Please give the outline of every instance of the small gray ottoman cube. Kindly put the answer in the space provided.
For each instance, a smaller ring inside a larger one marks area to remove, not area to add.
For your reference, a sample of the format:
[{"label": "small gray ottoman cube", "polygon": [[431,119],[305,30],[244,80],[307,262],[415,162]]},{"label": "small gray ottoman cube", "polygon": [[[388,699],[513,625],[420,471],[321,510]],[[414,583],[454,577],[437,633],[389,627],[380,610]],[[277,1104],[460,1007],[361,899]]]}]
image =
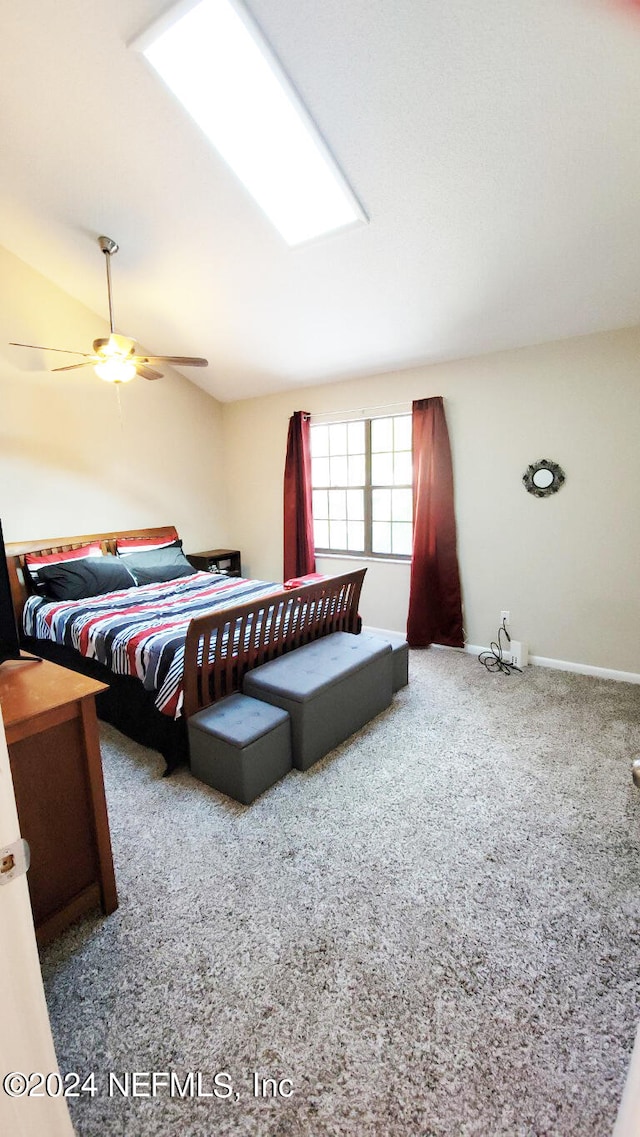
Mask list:
[{"label": "small gray ottoman cube", "polygon": [[244,804],[249,804],[291,769],[291,732],[288,712],[284,710],[238,693],[230,696],[196,713],[188,719],[188,726],[191,772],[200,780]]},{"label": "small gray ottoman cube", "polygon": [[382,630],[371,630],[365,627],[360,635],[374,637],[391,645],[393,656],[393,693],[408,685],[408,662],[409,646],[404,635],[397,632]]},{"label": "small gray ottoman cube", "polygon": [[390,705],[392,698],[392,653],[390,645],[374,638],[342,632],[336,632],[300,647],[247,673],[242,684],[245,693],[287,710],[291,719],[293,763],[297,769],[305,770]]}]

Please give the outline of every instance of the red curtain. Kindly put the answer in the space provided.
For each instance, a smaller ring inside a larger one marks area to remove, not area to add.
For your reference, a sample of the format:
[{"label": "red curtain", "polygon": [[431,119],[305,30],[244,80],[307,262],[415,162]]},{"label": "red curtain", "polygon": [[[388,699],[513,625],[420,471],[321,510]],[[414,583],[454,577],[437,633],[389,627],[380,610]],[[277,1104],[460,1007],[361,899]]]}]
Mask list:
[{"label": "red curtain", "polygon": [[412,418],[414,527],[407,637],[409,645],[424,648],[432,643],[456,647],[463,647],[462,611],[461,594],[456,547],[456,531],[451,453],[442,397],[414,401]]},{"label": "red curtain", "polygon": [[309,413],[296,411],[289,421],[287,448],[284,477],[284,581],[315,572],[315,556],[312,509],[310,434]]}]

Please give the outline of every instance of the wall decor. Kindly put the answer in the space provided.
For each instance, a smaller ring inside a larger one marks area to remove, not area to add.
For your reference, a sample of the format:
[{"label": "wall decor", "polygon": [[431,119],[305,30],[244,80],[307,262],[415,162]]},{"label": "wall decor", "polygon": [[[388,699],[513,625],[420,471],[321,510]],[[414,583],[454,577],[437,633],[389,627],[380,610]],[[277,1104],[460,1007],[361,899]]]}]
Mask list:
[{"label": "wall decor", "polygon": [[535,463],[529,465],[522,478],[523,483],[528,492],[537,497],[547,497],[557,492],[565,481],[565,473],[558,464],[544,457]]}]

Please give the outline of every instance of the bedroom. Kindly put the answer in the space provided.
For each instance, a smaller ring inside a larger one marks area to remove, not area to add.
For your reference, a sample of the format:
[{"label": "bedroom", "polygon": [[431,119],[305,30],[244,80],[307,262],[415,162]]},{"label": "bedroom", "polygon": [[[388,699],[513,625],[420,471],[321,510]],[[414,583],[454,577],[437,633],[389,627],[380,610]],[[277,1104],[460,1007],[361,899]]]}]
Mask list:
[{"label": "bedroom", "polygon": [[[132,382],[119,393],[81,372],[51,377],[54,359],[4,346],[0,354],[2,390],[2,521],[8,541],[175,523],[188,552],[224,545],[241,549],[246,576],[282,580],[282,475],[288,417],[299,408],[326,418],[438,394],[444,396],[454,461],[459,552],[467,643],[481,648],[495,637],[500,610],[510,609],[512,632],[538,660],[637,679],[640,614],[637,596],[639,476],[637,190],[637,123],[640,26],[631,6],[590,2],[527,7],[515,25],[498,2],[475,15],[470,4],[456,4],[407,43],[416,6],[352,5],[346,14],[331,5],[251,4],[366,202],[369,227],[292,253],[281,245],[227,172],[178,121],[175,109],[154,112],[146,98],[149,76],[124,86],[125,44],[153,17],[159,5],[92,5],[91,20],[79,21],[75,5],[20,5],[3,46],[2,100],[15,112],[5,150],[10,171],[4,204],[0,271],[2,344],[17,340],[79,349],[108,330],[102,265],[93,239],[100,232],[114,233],[122,245],[113,269],[117,319],[153,349],[205,353],[212,362],[212,392],[176,372],[157,383]],[[407,564],[370,563],[362,599],[364,623],[402,630],[409,589]],[[546,453],[564,467],[568,482],[555,498],[538,502],[523,491],[521,477],[528,464]],[[375,266],[364,257],[371,287],[351,296],[354,243],[377,239]],[[454,39],[464,83],[452,92],[437,57]],[[608,742],[618,720],[625,769],[640,740],[610,711]],[[421,140],[416,105],[437,107],[436,126]],[[631,1047],[628,1035],[617,1041],[616,1094]],[[438,288],[417,274],[417,265],[435,258]],[[414,102],[396,76],[406,61]],[[189,183],[195,169],[205,190],[194,201]],[[342,116],[341,99],[348,91],[358,110]],[[341,572],[342,562],[325,559],[318,564],[324,572]],[[432,1120],[436,1132],[457,1132],[454,1122]],[[597,1124],[612,1120],[612,1091]],[[326,93],[327,75],[336,76],[332,98]],[[340,308],[347,305],[351,341]],[[74,93],[88,91],[81,108]]]}]

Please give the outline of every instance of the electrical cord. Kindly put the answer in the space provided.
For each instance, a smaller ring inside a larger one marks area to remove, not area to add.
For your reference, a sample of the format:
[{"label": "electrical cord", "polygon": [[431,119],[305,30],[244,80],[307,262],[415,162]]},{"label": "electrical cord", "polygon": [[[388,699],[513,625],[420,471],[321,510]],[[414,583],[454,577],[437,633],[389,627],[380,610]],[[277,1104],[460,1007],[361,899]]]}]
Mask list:
[{"label": "electrical cord", "polygon": [[498,631],[498,637],[497,641],[492,641],[490,645],[490,650],[481,652],[477,658],[489,672],[501,672],[510,676],[514,670],[522,674],[522,669],[504,659],[502,639],[503,632],[508,643],[512,641],[506,627],[506,620],[503,620],[502,625]]}]

